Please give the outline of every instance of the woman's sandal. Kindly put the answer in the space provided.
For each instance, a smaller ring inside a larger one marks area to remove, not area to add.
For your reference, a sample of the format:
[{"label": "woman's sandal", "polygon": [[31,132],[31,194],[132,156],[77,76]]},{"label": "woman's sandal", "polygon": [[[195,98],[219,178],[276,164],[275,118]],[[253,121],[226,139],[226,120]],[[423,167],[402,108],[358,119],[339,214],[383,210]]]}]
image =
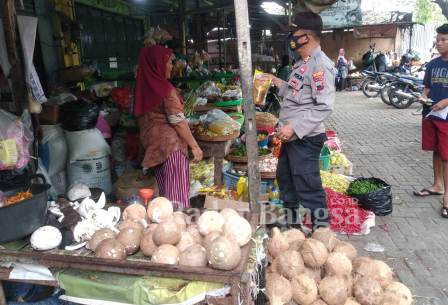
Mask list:
[{"label": "woman's sandal", "polygon": [[445,205],[445,198],[448,198],[448,197],[443,197],[442,201],[441,216],[444,218],[448,218],[448,207],[446,206]]},{"label": "woman's sandal", "polygon": [[448,207],[442,207],[441,212],[441,216],[444,218],[448,218]]}]

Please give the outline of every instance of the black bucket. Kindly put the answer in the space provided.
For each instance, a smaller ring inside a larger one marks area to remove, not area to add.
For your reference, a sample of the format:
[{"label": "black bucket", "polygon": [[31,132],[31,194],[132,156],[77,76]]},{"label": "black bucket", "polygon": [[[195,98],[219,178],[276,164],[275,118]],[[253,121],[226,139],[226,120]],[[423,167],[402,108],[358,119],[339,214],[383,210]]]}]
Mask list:
[{"label": "black bucket", "polygon": [[[33,195],[31,198],[5,207],[0,208],[0,244],[20,239],[25,237],[32,233],[37,229],[45,224],[46,216],[48,207],[47,205],[48,197],[47,192],[51,185],[45,183],[45,179],[39,175],[44,180],[43,183],[34,183],[29,187],[30,191]],[[22,188],[6,192],[7,196],[13,195],[18,192],[25,191],[29,188],[27,187],[22,187]]]}]

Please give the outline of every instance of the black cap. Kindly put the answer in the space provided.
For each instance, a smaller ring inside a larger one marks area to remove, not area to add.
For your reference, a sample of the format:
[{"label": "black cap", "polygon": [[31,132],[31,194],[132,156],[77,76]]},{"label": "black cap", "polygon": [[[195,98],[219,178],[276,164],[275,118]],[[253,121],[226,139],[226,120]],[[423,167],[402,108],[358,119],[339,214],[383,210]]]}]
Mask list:
[{"label": "black cap", "polygon": [[444,34],[442,35],[448,34],[448,23],[446,23],[442,25],[437,28],[436,31],[439,34]]},{"label": "black cap", "polygon": [[301,12],[296,14],[292,23],[289,29],[291,32],[296,31],[301,29],[304,30],[310,30],[315,31],[316,35],[320,37],[322,33],[323,25],[322,18],[318,14],[311,12]]}]

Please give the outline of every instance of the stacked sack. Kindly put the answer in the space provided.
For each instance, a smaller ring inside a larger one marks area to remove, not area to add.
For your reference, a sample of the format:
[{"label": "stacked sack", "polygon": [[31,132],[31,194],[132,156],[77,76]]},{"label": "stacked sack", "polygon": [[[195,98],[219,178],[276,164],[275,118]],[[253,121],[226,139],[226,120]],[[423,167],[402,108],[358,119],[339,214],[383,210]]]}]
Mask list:
[{"label": "stacked sack", "polygon": [[112,190],[110,163],[109,157],[111,153],[110,148],[100,130],[96,128],[99,114],[99,105],[82,100],[66,103],[61,106],[61,125],[64,130],[68,148],[67,169],[67,178],[69,186],[79,181],[91,188],[101,188],[106,194],[110,194]]},{"label": "stacked sack", "polygon": [[266,276],[266,293],[272,305],[286,304],[293,301],[299,305],[411,305],[413,300],[411,291],[404,285],[394,280],[393,270],[384,262],[366,257],[358,257],[356,249],[350,243],[338,240],[334,232],[327,228],[321,228],[315,231],[311,238],[307,238],[300,230],[294,229],[283,232],[274,227],[272,237],[267,244],[269,265]]}]

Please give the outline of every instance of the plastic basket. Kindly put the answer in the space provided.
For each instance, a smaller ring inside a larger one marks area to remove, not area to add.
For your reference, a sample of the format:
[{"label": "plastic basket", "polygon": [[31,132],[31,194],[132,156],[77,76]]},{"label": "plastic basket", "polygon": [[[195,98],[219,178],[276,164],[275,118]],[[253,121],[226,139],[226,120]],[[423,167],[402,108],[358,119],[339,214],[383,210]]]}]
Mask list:
[{"label": "plastic basket", "polygon": [[218,107],[227,107],[238,106],[242,105],[243,101],[244,100],[240,99],[239,100],[221,101],[214,102],[214,105]]},{"label": "plastic basket", "polygon": [[323,147],[320,153],[319,162],[320,165],[320,169],[326,171],[329,169],[330,165],[330,155],[331,157],[330,151],[327,147]]},{"label": "plastic basket", "polygon": [[[235,190],[237,184],[239,179],[241,176],[229,173],[230,172],[223,172],[223,183],[228,189]],[[269,191],[269,187],[273,186],[273,180],[261,180],[260,187],[260,194],[265,194]]]}]

